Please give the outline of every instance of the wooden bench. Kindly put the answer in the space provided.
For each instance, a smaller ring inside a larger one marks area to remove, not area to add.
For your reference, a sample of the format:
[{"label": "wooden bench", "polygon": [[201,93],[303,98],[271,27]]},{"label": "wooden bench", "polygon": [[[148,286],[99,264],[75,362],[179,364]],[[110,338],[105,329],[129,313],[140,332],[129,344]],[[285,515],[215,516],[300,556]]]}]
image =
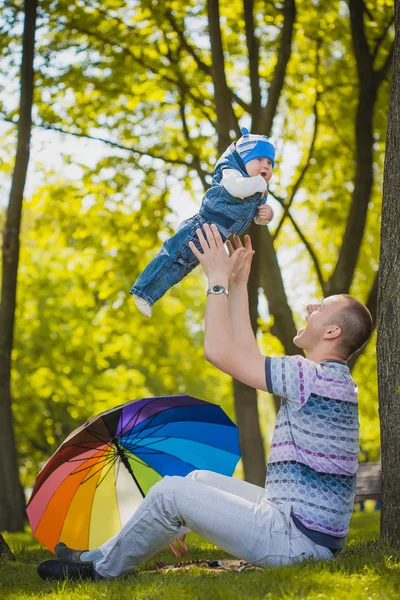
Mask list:
[{"label": "wooden bench", "polygon": [[363,503],[366,500],[375,500],[380,503],[381,497],[381,462],[365,462],[359,464],[359,467],[356,479],[356,493],[355,502]]}]

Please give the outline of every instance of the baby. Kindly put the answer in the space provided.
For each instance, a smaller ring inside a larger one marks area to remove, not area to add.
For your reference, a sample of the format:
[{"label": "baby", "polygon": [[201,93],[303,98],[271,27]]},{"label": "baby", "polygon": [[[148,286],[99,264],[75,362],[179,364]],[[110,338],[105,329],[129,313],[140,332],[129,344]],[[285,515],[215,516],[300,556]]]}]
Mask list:
[{"label": "baby", "polygon": [[181,223],[176,233],[163,244],[159,252],[139,276],[130,291],[134,298],[138,308],[145,317],[150,317],[153,304],[198,265],[198,261],[189,247],[190,240],[201,250],[195,229],[201,228],[205,223],[210,224],[214,223],[218,228],[224,241],[231,235],[240,235],[248,228],[253,219],[257,224],[266,225],[271,221],[273,214],[271,207],[267,205],[267,184],[271,178],[274,165],[275,149],[266,136],[250,134],[247,129],[241,128],[242,136],[236,143],[232,143],[216,163],[213,178],[212,187],[208,189],[203,198],[199,213]]}]

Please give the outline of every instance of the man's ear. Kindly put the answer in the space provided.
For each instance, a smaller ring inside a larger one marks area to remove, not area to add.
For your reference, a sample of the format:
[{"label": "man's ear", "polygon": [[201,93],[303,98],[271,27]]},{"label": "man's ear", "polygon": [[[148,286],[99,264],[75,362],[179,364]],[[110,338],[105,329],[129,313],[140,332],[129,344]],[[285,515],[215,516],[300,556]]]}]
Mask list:
[{"label": "man's ear", "polygon": [[335,339],[337,338],[341,335],[342,331],[340,326],[336,325],[330,325],[326,331],[324,335],[324,339]]}]

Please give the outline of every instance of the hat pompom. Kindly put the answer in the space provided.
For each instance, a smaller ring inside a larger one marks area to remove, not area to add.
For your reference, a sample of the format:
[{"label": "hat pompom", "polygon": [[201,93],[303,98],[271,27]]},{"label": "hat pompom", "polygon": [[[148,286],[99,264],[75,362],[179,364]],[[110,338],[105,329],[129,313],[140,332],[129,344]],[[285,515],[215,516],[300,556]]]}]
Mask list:
[{"label": "hat pompom", "polygon": [[242,135],[248,135],[249,133],[248,129],[244,127],[242,127],[241,130]]}]

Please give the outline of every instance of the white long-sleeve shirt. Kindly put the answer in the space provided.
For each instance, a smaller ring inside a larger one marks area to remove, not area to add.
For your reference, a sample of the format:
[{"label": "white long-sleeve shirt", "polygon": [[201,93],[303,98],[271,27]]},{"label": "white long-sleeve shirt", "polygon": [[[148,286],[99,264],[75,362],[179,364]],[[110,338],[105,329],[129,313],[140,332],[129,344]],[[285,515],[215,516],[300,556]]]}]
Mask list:
[{"label": "white long-sleeve shirt", "polygon": [[[233,197],[243,199],[253,195],[258,192],[264,194],[267,190],[267,183],[263,177],[260,174],[252,177],[245,177],[238,171],[234,169],[224,169],[221,184]],[[265,225],[269,222],[257,216],[256,216],[254,220],[256,224]]]}]

